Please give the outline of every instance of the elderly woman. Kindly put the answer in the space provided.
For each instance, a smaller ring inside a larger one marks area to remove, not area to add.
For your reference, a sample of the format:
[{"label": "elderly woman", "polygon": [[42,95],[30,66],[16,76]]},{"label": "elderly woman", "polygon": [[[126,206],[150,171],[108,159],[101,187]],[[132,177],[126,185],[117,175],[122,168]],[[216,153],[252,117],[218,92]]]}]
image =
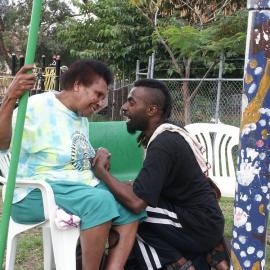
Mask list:
[{"label": "elderly woman", "polygon": [[[98,61],[88,60],[81,60],[72,64],[62,77],[63,90],[59,93],[48,92],[30,97],[28,103],[17,177],[17,180],[26,179],[38,180],[43,179],[49,183],[52,187],[57,205],[69,213],[79,216],[81,220],[80,225],[81,233],[80,238],[82,249],[82,258],[83,268],[89,270],[98,270],[111,225],[120,235],[120,239],[116,247],[111,250],[107,262],[106,269],[113,269],[118,270],[123,268],[134,241],[139,220],[145,217],[144,211],[137,215],[130,212],[116,201],[113,196],[104,185],[100,184],[98,179],[93,174],[90,161],[95,162],[99,157],[110,154],[104,148],[96,153],[89,141],[89,134],[88,117],[99,109],[107,94],[107,88],[111,80],[111,74],[107,66]],[[0,150],[5,151],[9,149],[12,138],[12,129],[17,111],[15,107],[17,99],[21,97],[26,89],[32,89],[35,81],[34,74],[26,74],[34,66],[24,66],[16,75],[7,92],[0,108]],[[14,194],[12,212],[13,219],[20,223],[33,223],[44,220],[41,192],[37,189],[29,189],[16,188]]]}]

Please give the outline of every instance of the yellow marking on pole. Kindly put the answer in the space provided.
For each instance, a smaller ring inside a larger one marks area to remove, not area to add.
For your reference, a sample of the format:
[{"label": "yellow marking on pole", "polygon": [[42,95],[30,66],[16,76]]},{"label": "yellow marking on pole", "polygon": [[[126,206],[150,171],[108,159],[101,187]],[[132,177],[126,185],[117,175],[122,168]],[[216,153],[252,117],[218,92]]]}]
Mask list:
[{"label": "yellow marking on pole", "polygon": [[270,61],[268,58],[264,74],[262,78],[261,82],[256,95],[253,99],[248,105],[244,111],[241,126],[241,131],[245,125],[258,122],[260,118],[261,114],[259,111],[260,108],[262,108],[264,99],[270,87],[270,82],[269,78],[270,74]]}]

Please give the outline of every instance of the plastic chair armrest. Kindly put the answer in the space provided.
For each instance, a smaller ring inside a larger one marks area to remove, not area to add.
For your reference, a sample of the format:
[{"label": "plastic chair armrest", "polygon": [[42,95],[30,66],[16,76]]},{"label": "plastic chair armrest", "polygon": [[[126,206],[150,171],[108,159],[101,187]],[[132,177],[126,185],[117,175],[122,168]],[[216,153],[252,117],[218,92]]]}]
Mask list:
[{"label": "plastic chair armrest", "polygon": [[[37,188],[41,190],[44,210],[44,213],[45,219],[49,219],[50,215],[54,215],[54,214],[56,207],[53,191],[51,187],[47,182],[43,181],[23,180],[21,180],[16,182],[16,187],[24,187]],[[7,179],[1,176],[0,175],[0,180],[3,184],[7,184]]]}]

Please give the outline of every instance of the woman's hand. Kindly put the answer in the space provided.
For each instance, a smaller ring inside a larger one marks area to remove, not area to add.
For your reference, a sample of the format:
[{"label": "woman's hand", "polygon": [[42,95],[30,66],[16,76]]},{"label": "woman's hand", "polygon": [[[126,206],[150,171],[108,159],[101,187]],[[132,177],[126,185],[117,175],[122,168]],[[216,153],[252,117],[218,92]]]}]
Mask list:
[{"label": "woman's hand", "polygon": [[30,90],[33,89],[34,86],[36,81],[35,76],[34,74],[28,74],[27,72],[34,68],[34,66],[32,65],[25,65],[18,71],[13,80],[9,86],[6,95],[6,97],[10,99],[14,99],[16,100],[22,96],[26,90]]},{"label": "woman's hand", "polygon": [[32,69],[33,69],[33,65],[26,65],[19,70],[13,80],[9,86],[1,104],[0,109],[0,121],[1,125],[0,132],[0,150],[5,150],[9,148],[12,135],[12,119],[13,111],[16,105],[17,99],[23,95],[25,91],[33,88],[35,84],[35,75],[26,73]]}]

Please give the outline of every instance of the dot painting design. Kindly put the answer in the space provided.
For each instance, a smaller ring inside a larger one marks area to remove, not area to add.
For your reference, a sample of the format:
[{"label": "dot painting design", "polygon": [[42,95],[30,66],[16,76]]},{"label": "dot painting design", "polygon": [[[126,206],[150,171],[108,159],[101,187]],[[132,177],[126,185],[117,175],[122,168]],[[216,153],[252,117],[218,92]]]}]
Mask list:
[{"label": "dot painting design", "polygon": [[269,206],[270,188],[270,99],[270,11],[254,10],[262,7],[266,7],[270,8],[269,1],[262,1],[255,0],[249,1],[248,6],[253,8],[249,17],[251,25],[249,29],[247,47],[248,45],[248,52],[246,56],[245,73],[244,77],[243,110],[240,133],[240,147],[238,157],[237,180],[234,210],[234,224],[232,246],[232,264],[231,269],[241,270],[242,269],[248,270],[267,269],[265,263],[265,248],[267,228],[267,223],[270,205]]}]

